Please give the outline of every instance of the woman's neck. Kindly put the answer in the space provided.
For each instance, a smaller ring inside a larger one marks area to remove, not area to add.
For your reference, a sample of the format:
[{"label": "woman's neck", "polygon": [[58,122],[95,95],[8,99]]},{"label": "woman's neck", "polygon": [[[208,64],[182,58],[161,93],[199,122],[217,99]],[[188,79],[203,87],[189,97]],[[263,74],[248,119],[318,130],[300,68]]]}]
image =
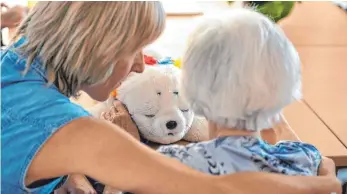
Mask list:
[{"label": "woman's neck", "polygon": [[219,126],[216,124],[212,122],[209,122],[209,133],[210,139],[211,139],[219,137],[232,136],[259,136],[259,132],[255,131],[249,131],[245,129],[240,129],[223,127]]}]

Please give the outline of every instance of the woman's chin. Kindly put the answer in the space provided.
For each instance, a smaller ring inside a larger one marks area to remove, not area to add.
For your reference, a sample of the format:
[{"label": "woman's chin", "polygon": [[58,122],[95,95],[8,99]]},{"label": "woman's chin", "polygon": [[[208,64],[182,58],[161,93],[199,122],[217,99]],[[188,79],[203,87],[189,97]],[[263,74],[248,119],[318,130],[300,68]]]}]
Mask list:
[{"label": "woman's chin", "polygon": [[[97,86],[91,87],[86,87],[82,90],[85,92],[93,99],[100,102],[106,101],[110,96],[112,92],[113,91],[117,89],[122,83],[123,82],[118,82],[110,91],[110,88],[104,87],[95,87]],[[110,92],[105,92],[106,90]]]},{"label": "woman's chin", "polygon": [[104,102],[105,101],[109,98],[110,94],[103,94],[100,93],[96,94],[91,94],[93,95],[89,94],[91,98],[95,100],[100,102]]}]

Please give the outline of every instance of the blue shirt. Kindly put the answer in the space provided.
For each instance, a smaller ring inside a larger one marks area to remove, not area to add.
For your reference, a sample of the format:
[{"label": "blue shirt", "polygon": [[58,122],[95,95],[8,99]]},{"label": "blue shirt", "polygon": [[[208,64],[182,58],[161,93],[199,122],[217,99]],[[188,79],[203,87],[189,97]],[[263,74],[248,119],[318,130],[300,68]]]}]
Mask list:
[{"label": "blue shirt", "polygon": [[[216,176],[248,171],[269,172],[290,175],[317,176],[322,158],[318,150],[312,145],[300,142],[285,141],[281,141],[274,145],[270,145],[258,137],[246,136],[230,136],[228,137],[221,137],[208,141],[193,143],[186,145],[172,145],[160,146],[157,151],[169,157],[173,158],[198,171]],[[123,192],[123,194],[129,194],[129,192]]]},{"label": "blue shirt", "polygon": [[209,141],[189,144],[185,146],[175,145],[161,146],[158,150],[159,152],[176,159],[185,164],[193,168],[202,172],[214,175],[222,175],[246,171],[260,171],[284,174],[289,175],[293,175],[316,176],[322,159],[318,150],[312,145],[300,142],[283,141],[279,142],[275,145],[271,145],[256,137],[236,136],[231,136],[229,137],[222,137]]},{"label": "blue shirt", "polygon": [[35,155],[44,144],[57,130],[75,119],[91,115],[81,107],[71,102],[67,97],[60,93],[54,85],[50,86],[47,85],[46,72],[42,68],[41,62],[37,59],[35,59],[26,75],[22,75],[22,71],[25,69],[26,61],[25,57],[21,56],[16,49],[17,47],[25,42],[24,37],[15,44],[7,50],[2,51],[1,62],[1,161],[1,185],[2,193],[10,194],[31,193],[42,193],[46,194],[52,192],[54,188],[61,178],[58,178],[43,186],[34,189],[30,189],[25,186],[25,179],[28,168]]}]

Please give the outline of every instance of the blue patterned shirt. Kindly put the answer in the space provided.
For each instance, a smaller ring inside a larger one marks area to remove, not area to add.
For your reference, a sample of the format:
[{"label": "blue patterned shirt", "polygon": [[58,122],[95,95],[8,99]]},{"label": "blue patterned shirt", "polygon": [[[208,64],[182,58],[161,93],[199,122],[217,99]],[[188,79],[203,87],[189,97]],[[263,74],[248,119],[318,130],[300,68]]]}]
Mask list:
[{"label": "blue patterned shirt", "polygon": [[232,136],[228,137],[222,137],[209,141],[189,144],[185,146],[175,145],[161,146],[158,151],[170,157],[175,158],[181,162],[197,170],[214,175],[221,175],[244,171],[261,171],[291,175],[300,175],[313,176],[317,175],[320,163],[322,158],[318,150],[312,145],[300,142],[282,141],[275,145],[271,145],[256,137],[246,136]]}]

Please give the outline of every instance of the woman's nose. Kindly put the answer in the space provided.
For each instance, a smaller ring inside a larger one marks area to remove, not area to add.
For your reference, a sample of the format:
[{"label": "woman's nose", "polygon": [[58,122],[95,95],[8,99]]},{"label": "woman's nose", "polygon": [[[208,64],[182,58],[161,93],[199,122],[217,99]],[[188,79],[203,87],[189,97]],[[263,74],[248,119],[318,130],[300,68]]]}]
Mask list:
[{"label": "woman's nose", "polygon": [[140,52],[139,52],[135,58],[134,63],[132,70],[133,71],[137,73],[141,73],[143,72],[145,67],[144,60],[144,56],[142,51]]}]

